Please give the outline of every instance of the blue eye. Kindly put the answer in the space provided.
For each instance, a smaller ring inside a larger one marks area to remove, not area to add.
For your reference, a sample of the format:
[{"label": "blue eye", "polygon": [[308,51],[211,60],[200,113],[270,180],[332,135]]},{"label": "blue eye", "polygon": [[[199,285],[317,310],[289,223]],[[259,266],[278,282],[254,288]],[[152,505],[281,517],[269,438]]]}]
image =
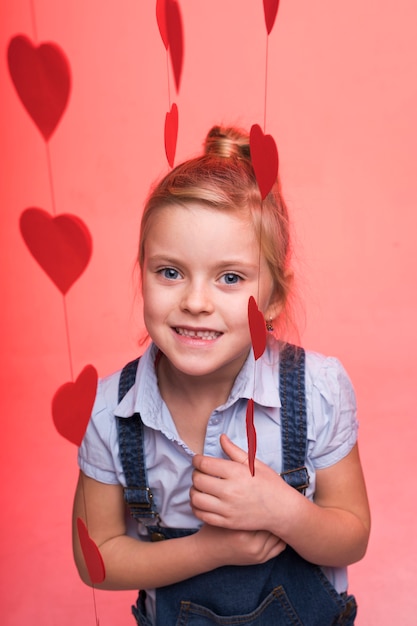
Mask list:
[{"label": "blue eye", "polygon": [[223,279],[225,284],[230,285],[234,285],[238,283],[241,279],[237,274],[233,273],[227,273],[222,277]]},{"label": "blue eye", "polygon": [[159,271],[163,275],[163,277],[169,280],[176,280],[179,276],[179,272],[176,270],[172,268],[165,268]]}]

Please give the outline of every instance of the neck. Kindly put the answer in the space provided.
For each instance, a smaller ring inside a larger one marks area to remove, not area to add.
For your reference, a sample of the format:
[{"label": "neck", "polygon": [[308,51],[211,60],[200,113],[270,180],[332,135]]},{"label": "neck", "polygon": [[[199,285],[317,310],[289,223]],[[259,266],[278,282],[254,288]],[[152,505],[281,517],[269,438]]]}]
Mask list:
[{"label": "neck", "polygon": [[180,437],[192,451],[203,454],[207,423],[213,411],[226,402],[232,388],[235,377],[215,376],[201,376],[195,377],[187,375],[173,367],[166,357],[162,356],[159,361],[158,368],[158,382],[161,395],[170,412]]},{"label": "neck", "polygon": [[182,372],[174,367],[170,361],[162,354],[158,364],[158,381],[161,394],[165,401],[172,397],[182,398],[191,406],[213,410],[226,402],[230,394],[235,379],[240,369],[235,372],[231,372],[229,376],[225,376],[225,372],[211,374],[206,376],[191,376]]}]

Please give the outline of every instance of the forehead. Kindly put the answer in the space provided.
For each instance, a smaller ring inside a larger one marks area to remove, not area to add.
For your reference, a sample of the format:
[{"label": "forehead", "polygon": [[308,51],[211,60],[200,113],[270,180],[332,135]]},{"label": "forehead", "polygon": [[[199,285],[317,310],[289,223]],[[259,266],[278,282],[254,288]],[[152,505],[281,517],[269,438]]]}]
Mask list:
[{"label": "forehead", "polygon": [[249,210],[243,213],[239,211],[218,209],[197,203],[164,205],[160,207],[149,216],[143,243],[146,247],[148,243],[162,242],[177,243],[189,241],[194,244],[198,242],[202,244],[209,240],[221,240],[226,246],[242,245],[252,246],[256,244],[255,232]]}]

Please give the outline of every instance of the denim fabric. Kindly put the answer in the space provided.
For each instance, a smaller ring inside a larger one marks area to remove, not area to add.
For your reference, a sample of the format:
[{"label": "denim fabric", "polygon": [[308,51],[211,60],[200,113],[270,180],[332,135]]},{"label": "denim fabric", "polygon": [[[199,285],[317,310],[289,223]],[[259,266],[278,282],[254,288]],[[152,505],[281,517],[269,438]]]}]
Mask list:
[{"label": "denim fabric", "polygon": [[[181,625],[206,626],[215,624],[224,625],[269,626],[353,626],[356,613],[356,603],[353,597],[337,593],[320,568],[304,560],[288,546],[280,555],[264,564],[242,567],[223,567],[175,584],[157,589],[156,594],[157,615],[155,626]],[[144,595],[140,594],[137,605],[133,610],[138,625],[143,626],[150,624],[146,615]],[[177,536],[175,529],[163,530],[173,538]]]},{"label": "denim fabric", "polygon": [[[136,519],[144,519],[158,522],[159,516],[154,506],[152,493],[148,486],[144,450],[143,425],[139,414],[135,414],[130,418],[124,419],[116,417],[116,421],[119,443],[120,456],[126,479],[126,486],[124,490],[124,498],[131,514]],[[122,370],[119,383],[118,396],[119,403],[135,382],[139,357],[126,365]]]},{"label": "denim fabric", "polygon": [[[156,590],[156,626],[207,626],[211,625],[282,626],[352,626],[356,615],[356,603],[353,597],[338,593],[319,567],[306,561],[288,546],[283,553],[264,564],[242,567],[226,566]],[[304,464],[306,449],[306,413],[304,391],[304,350],[288,345],[282,353],[280,364],[280,392],[282,405],[281,418],[283,465],[282,477],[292,486],[303,492],[308,484],[308,474]],[[167,540],[189,534],[195,530],[159,527],[157,512],[153,509],[152,495],[147,484],[141,421],[139,413],[131,417],[117,420],[121,458],[127,479],[125,498],[133,516],[146,524],[151,541]],[[146,614],[146,592],[140,592],[136,606],[131,608],[139,626],[155,626]],[[128,364],[122,373],[119,391],[119,401],[135,380],[137,361]]]}]

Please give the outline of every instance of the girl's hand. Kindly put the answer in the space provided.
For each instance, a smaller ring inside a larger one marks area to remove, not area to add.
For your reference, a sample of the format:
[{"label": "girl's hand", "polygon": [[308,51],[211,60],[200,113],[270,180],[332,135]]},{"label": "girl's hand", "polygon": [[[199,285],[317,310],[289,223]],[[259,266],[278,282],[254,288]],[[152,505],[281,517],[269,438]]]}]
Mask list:
[{"label": "girl's hand", "polygon": [[208,563],[209,568],[212,569],[226,565],[250,565],[263,563],[275,557],[285,549],[286,545],[282,540],[267,531],[243,531],[220,528],[204,524],[200,530],[194,535],[198,557],[203,562]]},{"label": "girl's hand", "polygon": [[255,461],[255,477],[249,472],[246,452],[233,444],[226,436],[222,435],[221,444],[229,459],[222,459],[198,455],[194,457],[193,485],[190,491],[191,505],[195,516],[208,525],[243,531],[267,531],[292,547],[306,560],[326,566],[343,567],[363,558],[368,541],[370,525],[369,508],[357,445],[339,462],[326,468],[316,470],[316,482],[313,502],[291,487],[273,470],[260,461]]},{"label": "girl's hand", "polygon": [[255,477],[250,474],[247,453],[231,442],[227,435],[221,435],[221,446],[230,459],[222,459],[195,454],[194,460],[193,485],[190,491],[190,500],[194,515],[205,523],[230,529],[249,530],[271,530],[276,527],[278,517],[286,515],[285,500],[301,497],[294,489],[290,488],[276,472],[260,461],[255,461]]}]

